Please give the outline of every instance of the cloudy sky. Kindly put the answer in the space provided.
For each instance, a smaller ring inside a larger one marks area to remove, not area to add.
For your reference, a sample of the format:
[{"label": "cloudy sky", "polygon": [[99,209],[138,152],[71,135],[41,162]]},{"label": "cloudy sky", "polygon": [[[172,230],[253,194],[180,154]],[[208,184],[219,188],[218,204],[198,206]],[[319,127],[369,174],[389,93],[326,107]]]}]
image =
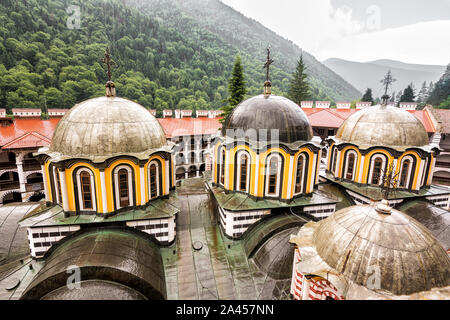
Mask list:
[{"label": "cloudy sky", "polygon": [[450,61],[450,0],[275,0],[220,0],[245,15],[256,20],[284,37],[293,41],[321,61],[333,57],[355,61],[364,62],[380,59],[391,59],[409,63],[447,65]]}]

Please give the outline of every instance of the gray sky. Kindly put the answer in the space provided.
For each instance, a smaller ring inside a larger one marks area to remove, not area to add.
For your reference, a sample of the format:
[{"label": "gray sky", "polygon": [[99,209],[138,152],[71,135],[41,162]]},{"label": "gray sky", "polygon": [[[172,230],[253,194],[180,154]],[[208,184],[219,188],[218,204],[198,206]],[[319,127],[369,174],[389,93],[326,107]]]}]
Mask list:
[{"label": "gray sky", "polygon": [[450,61],[450,0],[276,0],[220,0],[245,15],[254,19],[286,38],[290,39],[321,61],[333,57],[363,62],[381,59],[391,59],[409,63],[447,65]]}]

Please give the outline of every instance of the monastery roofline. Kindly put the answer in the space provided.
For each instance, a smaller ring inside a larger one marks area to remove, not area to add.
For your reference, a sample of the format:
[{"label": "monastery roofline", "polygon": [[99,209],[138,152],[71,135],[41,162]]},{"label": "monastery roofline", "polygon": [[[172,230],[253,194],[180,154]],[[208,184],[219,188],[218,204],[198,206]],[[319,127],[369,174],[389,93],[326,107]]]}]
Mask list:
[{"label": "monastery roofline", "polygon": [[326,139],[327,140],[332,140],[337,146],[342,145],[353,145],[357,147],[361,150],[367,150],[375,148],[379,148],[390,149],[403,152],[408,150],[417,149],[430,153],[435,150],[441,151],[444,149],[441,149],[439,145],[431,143],[427,145],[423,146],[393,146],[375,145],[365,144],[354,142],[344,141],[340,139],[335,136],[331,136]]},{"label": "monastery roofline", "polygon": [[271,146],[278,145],[282,145],[287,147],[291,150],[299,151],[297,149],[302,146],[311,145],[317,148],[323,148],[319,141],[314,141],[314,137],[311,141],[297,141],[292,143],[288,143],[277,140],[271,141],[266,141],[264,140],[260,141],[256,141],[248,138],[233,138],[226,136],[222,136],[217,138],[221,141],[226,143],[226,145],[231,145],[237,143],[249,144],[250,146],[256,148],[254,149],[262,150],[266,149]]},{"label": "monastery roofline", "polygon": [[58,152],[54,152],[50,151],[49,147],[45,147],[38,150],[38,152],[33,154],[35,156],[48,156],[53,163],[57,163],[62,162],[68,160],[78,159],[82,160],[86,160],[96,164],[103,163],[108,160],[113,158],[120,157],[131,157],[135,158],[139,160],[148,160],[150,156],[156,153],[161,152],[166,152],[171,153],[175,145],[173,142],[167,141],[166,145],[161,148],[150,149],[140,153],[121,153],[113,154],[105,156],[92,156],[84,155],[80,154],[79,156],[65,155]]}]

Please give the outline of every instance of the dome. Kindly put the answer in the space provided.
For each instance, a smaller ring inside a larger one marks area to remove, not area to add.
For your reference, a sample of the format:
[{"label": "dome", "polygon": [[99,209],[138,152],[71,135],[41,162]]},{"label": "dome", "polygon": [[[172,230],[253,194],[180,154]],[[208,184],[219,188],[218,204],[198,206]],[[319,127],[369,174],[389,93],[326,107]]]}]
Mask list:
[{"label": "dome", "polygon": [[65,156],[74,157],[108,157],[116,155],[141,153],[148,150],[160,148],[166,144],[165,134],[157,119],[146,109],[142,106],[129,100],[117,97],[101,97],[82,102],[68,111],[58,124],[54,133],[49,152],[57,152]]},{"label": "dome", "polygon": [[[292,143],[298,141],[311,141],[313,134],[308,118],[300,107],[292,101],[286,98],[272,95],[260,95],[244,101],[237,106],[235,108],[227,120],[222,132],[225,136],[228,129],[238,130],[236,136],[238,137],[250,129],[262,130],[267,128],[267,139],[270,140],[273,138],[285,143]],[[271,137],[271,130],[279,130],[279,137]],[[257,132],[258,136],[258,140],[265,139],[265,136],[260,136],[260,132]]]},{"label": "dome", "polygon": [[392,209],[390,214],[380,214],[374,206],[353,206],[339,211],[328,218],[320,222],[314,233],[312,240],[317,251],[321,258],[331,267],[359,285],[366,287],[377,266],[380,272],[381,288],[397,295],[409,294],[429,290],[434,287],[442,287],[450,285],[450,260],[446,252],[435,237],[423,226],[423,225],[399,211]]},{"label": "dome", "polygon": [[379,105],[362,110],[350,116],[342,125],[336,134],[336,138],[343,142],[347,142],[366,147],[373,146],[406,147],[410,147],[414,146],[421,147],[429,144],[428,135],[423,125],[415,116],[408,112],[395,107]]},{"label": "dome", "polygon": [[[125,230],[114,228],[101,228],[87,230],[70,236],[61,241],[57,246],[52,247],[45,258],[45,264],[39,271],[22,296],[21,300],[35,300],[45,297],[58,297],[62,299],[66,296],[64,288],[67,284],[67,272],[74,264],[80,268],[80,274],[83,281],[92,280],[96,282],[90,284],[84,283],[75,295],[79,298],[88,298],[89,294],[102,289],[109,289],[107,296],[112,299],[116,296],[125,295],[136,297],[136,293],[127,288],[133,289],[148,299],[162,300],[166,298],[166,287],[163,262],[159,246],[145,236],[135,231]],[[104,281],[112,284],[108,288],[104,285]]]}]

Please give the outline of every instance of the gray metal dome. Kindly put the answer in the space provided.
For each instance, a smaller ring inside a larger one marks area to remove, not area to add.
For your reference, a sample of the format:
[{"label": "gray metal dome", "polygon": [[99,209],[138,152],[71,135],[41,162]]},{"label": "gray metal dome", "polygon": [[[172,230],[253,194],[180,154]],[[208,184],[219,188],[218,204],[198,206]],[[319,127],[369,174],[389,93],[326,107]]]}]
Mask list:
[{"label": "gray metal dome", "polygon": [[361,147],[379,146],[400,147],[411,147],[413,146],[420,147],[430,144],[426,130],[423,125],[415,116],[408,112],[395,107],[378,105],[370,108],[364,109],[350,116],[342,125],[336,134],[336,138],[343,142],[347,142],[355,144]]},{"label": "gray metal dome", "polygon": [[450,285],[450,260],[447,253],[436,238],[422,225],[414,219],[399,211],[392,209],[390,214],[379,213],[373,206],[353,206],[339,211],[328,218],[320,222],[313,236],[313,242],[318,254],[329,266],[361,286],[366,286],[369,278],[374,272],[374,268],[379,267],[381,279],[381,289],[385,290],[397,295],[401,295],[430,290],[434,287],[444,287]]},{"label": "gray metal dome", "polygon": [[129,100],[117,97],[101,97],[85,101],[73,107],[59,122],[54,133],[49,152],[56,152],[69,157],[105,157],[117,155],[142,153],[148,150],[161,148],[167,143],[164,131],[155,117],[146,109],[142,106]]},{"label": "gray metal dome", "polygon": [[[300,107],[292,101],[283,97],[271,95],[260,95],[244,101],[237,106],[235,108],[227,120],[222,130],[223,136],[227,135],[227,130],[233,130],[234,137],[240,138],[244,133],[251,129],[256,130],[257,138],[260,141],[265,138],[259,130],[267,129],[267,140],[277,140],[286,143],[293,143],[297,141],[310,141],[314,135],[308,119],[306,115]],[[271,130],[278,130],[278,139],[276,135],[271,135]]]}]

